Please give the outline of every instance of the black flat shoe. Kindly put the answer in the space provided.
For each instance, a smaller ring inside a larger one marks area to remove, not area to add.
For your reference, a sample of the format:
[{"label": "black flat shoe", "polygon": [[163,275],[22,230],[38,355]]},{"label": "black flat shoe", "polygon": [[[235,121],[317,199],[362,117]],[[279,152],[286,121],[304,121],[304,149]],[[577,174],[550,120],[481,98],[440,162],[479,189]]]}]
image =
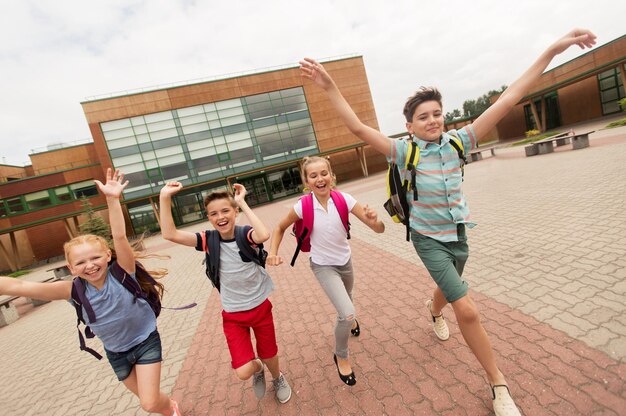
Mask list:
[{"label": "black flat shoe", "polygon": [[359,320],[355,320],[356,324],[356,327],[351,329],[351,334],[356,337],[358,337],[360,334],[360,327],[358,321]]},{"label": "black flat shoe", "polygon": [[343,375],[339,370],[337,359],[336,355],[333,355],[334,362],[336,366],[339,376],[342,381],[349,386],[352,386],[356,384],[356,380],[355,375],[353,370],[349,375]]}]

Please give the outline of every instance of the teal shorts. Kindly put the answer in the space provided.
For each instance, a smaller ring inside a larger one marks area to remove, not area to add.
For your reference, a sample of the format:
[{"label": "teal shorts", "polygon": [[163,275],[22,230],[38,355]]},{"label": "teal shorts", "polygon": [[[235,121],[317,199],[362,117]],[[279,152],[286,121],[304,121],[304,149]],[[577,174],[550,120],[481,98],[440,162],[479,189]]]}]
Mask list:
[{"label": "teal shorts", "polygon": [[465,232],[465,226],[462,224],[458,224],[458,242],[442,242],[420,234],[412,230],[411,233],[411,239],[417,253],[437,285],[442,291],[447,301],[451,303],[461,298],[467,294],[468,289],[468,285],[466,281],[461,278],[463,270],[469,254],[469,249]]}]

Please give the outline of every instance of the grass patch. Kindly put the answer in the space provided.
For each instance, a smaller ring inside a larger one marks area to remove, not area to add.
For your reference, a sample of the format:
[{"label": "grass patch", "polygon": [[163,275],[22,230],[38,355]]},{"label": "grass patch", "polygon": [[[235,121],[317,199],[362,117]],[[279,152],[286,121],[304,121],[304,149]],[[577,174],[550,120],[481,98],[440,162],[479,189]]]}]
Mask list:
[{"label": "grass patch", "polygon": [[19,271],[18,271],[11,273],[5,276],[12,277],[17,277],[28,274],[31,272],[28,270],[21,270]]},{"label": "grass patch", "polygon": [[626,125],[626,118],[623,118],[623,119],[612,122],[607,125],[606,128],[612,128],[624,126]]},{"label": "grass patch", "polygon": [[562,133],[560,132],[552,132],[548,133],[545,133],[541,135],[534,136],[520,140],[511,144],[511,146],[517,146],[535,142],[536,141],[541,140],[545,138],[551,137]]}]

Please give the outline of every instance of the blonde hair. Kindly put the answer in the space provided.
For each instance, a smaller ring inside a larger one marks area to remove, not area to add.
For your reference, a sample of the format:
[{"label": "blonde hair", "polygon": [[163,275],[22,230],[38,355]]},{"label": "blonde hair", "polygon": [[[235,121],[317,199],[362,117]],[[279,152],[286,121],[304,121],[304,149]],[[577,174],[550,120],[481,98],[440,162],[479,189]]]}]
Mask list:
[{"label": "blonde hair", "polygon": [[[106,251],[110,250],[112,254],[111,262],[116,259],[115,251],[110,247],[108,242],[103,237],[91,234],[84,234],[73,238],[65,243],[63,246],[66,260],[69,264],[70,258],[70,252],[73,247],[83,244],[90,244],[99,246]],[[139,239],[132,244],[133,255],[135,260],[142,259],[149,259],[151,258],[166,259],[170,256],[160,255],[155,253],[151,254],[147,254],[144,250],[139,249],[142,245],[145,235],[142,235]],[[142,289],[145,293],[154,292],[162,299],[164,291],[164,285],[157,281],[155,286],[141,276],[137,274],[137,279]],[[152,270],[146,270],[155,280],[160,279],[168,274],[168,270],[163,268]],[[137,261],[140,266],[145,269],[143,265]]]},{"label": "blonde hair", "polygon": [[325,158],[318,156],[305,156],[302,161],[301,166],[300,174],[303,185],[305,190],[307,190],[307,184],[306,180],[307,174],[306,170],[308,165],[315,163],[322,162],[326,163],[329,172],[333,178],[333,182],[332,187],[334,187],[336,183],[336,177],[332,170],[332,167],[329,160]]}]

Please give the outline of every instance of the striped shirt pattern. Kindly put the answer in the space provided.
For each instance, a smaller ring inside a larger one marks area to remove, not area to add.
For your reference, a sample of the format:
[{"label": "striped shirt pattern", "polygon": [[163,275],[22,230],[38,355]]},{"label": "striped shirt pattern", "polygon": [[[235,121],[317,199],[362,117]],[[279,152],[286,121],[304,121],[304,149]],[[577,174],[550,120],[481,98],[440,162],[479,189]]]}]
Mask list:
[{"label": "striped shirt pattern", "polygon": [[[411,229],[421,234],[443,242],[458,241],[457,230],[457,224],[463,223],[472,228],[475,224],[470,221],[470,213],[464,196],[461,190],[462,178],[461,163],[456,150],[449,142],[452,134],[461,139],[466,155],[471,150],[477,147],[477,140],[472,126],[468,125],[457,131],[451,129],[450,134],[444,132],[440,144],[429,142],[419,139],[415,139],[420,151],[420,157],[416,171],[416,181],[418,193],[418,200],[414,202],[412,190],[407,193],[407,200],[411,204],[410,225]],[[402,168],[401,176],[410,179],[410,171],[405,170],[406,158],[409,146],[408,139],[393,141],[388,161],[395,163]]]}]

